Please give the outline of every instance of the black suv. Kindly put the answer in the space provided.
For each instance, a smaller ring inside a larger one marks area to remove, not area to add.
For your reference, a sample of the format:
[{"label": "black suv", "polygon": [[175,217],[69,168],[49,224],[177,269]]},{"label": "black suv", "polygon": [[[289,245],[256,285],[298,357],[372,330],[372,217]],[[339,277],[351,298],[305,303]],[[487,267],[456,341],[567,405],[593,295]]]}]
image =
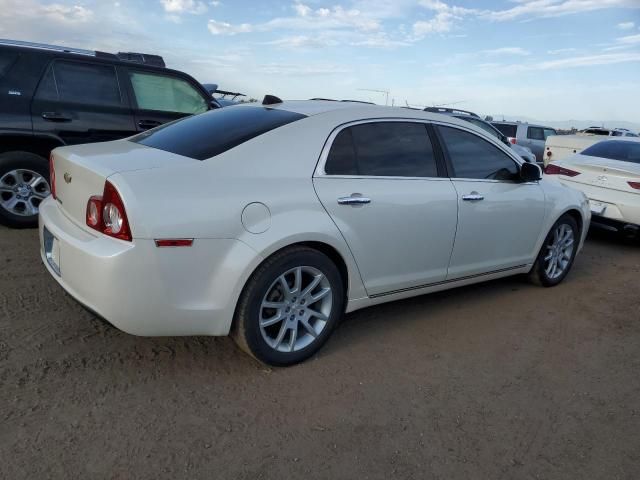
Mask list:
[{"label": "black suv", "polygon": [[126,53],[115,54],[0,39],[0,224],[16,227],[31,227],[37,224],[38,205],[49,193],[49,173],[48,158],[51,150],[59,146],[120,139],[190,114],[197,114],[218,106],[207,91],[195,80],[185,73],[165,68],[161,56]]}]

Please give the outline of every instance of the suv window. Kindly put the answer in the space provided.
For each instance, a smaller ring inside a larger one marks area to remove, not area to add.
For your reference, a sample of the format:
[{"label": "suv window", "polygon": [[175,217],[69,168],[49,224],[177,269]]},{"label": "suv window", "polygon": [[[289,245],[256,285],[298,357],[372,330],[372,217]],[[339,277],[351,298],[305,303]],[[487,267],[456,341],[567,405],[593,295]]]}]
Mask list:
[{"label": "suv window", "polygon": [[17,54],[10,52],[0,52],[0,78],[4,77],[9,71],[15,62],[18,56]]},{"label": "suv window", "polygon": [[452,177],[459,178],[505,180],[517,180],[519,171],[516,162],[498,148],[476,135],[455,128],[438,126],[447,152],[453,168],[453,173]]},{"label": "suv window", "polygon": [[58,60],[53,63],[41,81],[37,94],[38,98],[68,102],[95,105],[121,105],[122,99],[114,66],[62,61]]},{"label": "suv window", "polygon": [[346,128],[337,135],[329,153],[325,167],[325,172],[330,175],[392,176],[409,177],[438,177],[436,161],[425,124],[410,122],[372,122]]},{"label": "suv window", "polygon": [[536,140],[540,140],[544,141],[545,139],[544,129],[539,127],[528,127],[527,132],[527,138],[530,139]]},{"label": "suv window", "polygon": [[248,106],[212,110],[201,115],[190,116],[143,133],[129,140],[154,148],[200,160],[211,158],[265,133],[305,117],[305,115],[284,110]]},{"label": "suv window", "polygon": [[163,75],[137,71],[133,71],[129,73],[138,109],[191,114],[203,113],[209,109],[207,103],[200,93],[190,83],[183,79]]},{"label": "suv window", "polygon": [[605,158],[614,160],[625,161],[633,163],[640,163],[640,142],[620,140],[614,140],[606,141],[607,140],[596,143],[581,152],[582,155]]},{"label": "suv window", "polygon": [[482,129],[488,133],[492,136],[501,140],[499,133],[489,124],[481,120],[473,118],[468,117],[464,117],[460,116],[462,117],[457,117],[475,125]]},{"label": "suv window", "polygon": [[557,135],[557,134],[556,130],[548,128],[545,128],[544,131],[544,136],[545,140],[550,136],[552,136]]},{"label": "suv window", "polygon": [[508,137],[515,138],[517,135],[517,125],[512,124],[492,123],[492,125],[496,127],[503,134]]}]

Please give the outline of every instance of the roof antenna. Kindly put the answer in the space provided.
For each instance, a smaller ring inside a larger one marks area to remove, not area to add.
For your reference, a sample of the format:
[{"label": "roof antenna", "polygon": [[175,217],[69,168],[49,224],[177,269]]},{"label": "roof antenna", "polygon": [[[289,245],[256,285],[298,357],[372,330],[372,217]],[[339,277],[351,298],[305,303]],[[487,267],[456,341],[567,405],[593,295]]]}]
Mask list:
[{"label": "roof antenna", "polygon": [[267,94],[264,98],[262,102],[263,105],[271,105],[283,103],[283,100],[282,100],[276,96]]}]

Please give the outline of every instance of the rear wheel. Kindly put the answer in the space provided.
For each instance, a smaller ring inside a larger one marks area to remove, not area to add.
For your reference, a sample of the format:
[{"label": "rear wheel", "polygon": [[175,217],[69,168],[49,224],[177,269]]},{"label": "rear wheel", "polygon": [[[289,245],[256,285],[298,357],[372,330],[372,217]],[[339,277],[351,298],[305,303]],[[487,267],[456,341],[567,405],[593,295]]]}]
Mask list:
[{"label": "rear wheel", "polygon": [[318,351],[327,340],[343,313],[344,299],[344,288],[339,271],[330,259],[322,253],[308,247],[292,247],[276,254],[264,262],[250,278],[241,296],[234,321],[233,337],[241,348],[259,360],[268,364],[283,366],[290,365],[303,361]]},{"label": "rear wheel", "polygon": [[529,279],[534,283],[547,287],[555,286],[561,282],[566,276],[572,267],[577,251],[580,233],[576,221],[570,215],[565,214],[556,222],[547,236],[532,269],[529,274]]},{"label": "rear wheel", "polygon": [[29,152],[16,151],[0,154],[0,224],[15,228],[28,228],[37,226],[39,206],[41,202],[50,194],[49,175],[47,160],[40,156]]}]

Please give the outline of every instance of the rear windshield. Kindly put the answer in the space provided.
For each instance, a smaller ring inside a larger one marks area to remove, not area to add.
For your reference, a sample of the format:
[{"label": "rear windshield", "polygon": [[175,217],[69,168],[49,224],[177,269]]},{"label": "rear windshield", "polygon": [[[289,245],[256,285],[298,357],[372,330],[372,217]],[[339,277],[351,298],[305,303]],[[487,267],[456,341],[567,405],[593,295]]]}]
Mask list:
[{"label": "rear windshield", "polygon": [[583,155],[636,163],[640,163],[640,142],[619,140],[612,140],[599,142],[587,148],[580,153]]},{"label": "rear windshield", "polygon": [[188,117],[133,137],[131,141],[154,148],[199,160],[204,160],[220,154],[260,135],[305,117],[304,115],[284,110],[259,107],[250,107],[238,106],[218,109],[198,115]]},{"label": "rear windshield", "polygon": [[517,125],[510,124],[492,123],[492,125],[496,127],[499,131],[505,135],[505,136],[515,138],[516,136],[517,129]]},{"label": "rear windshield", "polygon": [[17,58],[17,54],[10,52],[0,52],[0,78],[4,77],[8,72],[15,62]]}]

